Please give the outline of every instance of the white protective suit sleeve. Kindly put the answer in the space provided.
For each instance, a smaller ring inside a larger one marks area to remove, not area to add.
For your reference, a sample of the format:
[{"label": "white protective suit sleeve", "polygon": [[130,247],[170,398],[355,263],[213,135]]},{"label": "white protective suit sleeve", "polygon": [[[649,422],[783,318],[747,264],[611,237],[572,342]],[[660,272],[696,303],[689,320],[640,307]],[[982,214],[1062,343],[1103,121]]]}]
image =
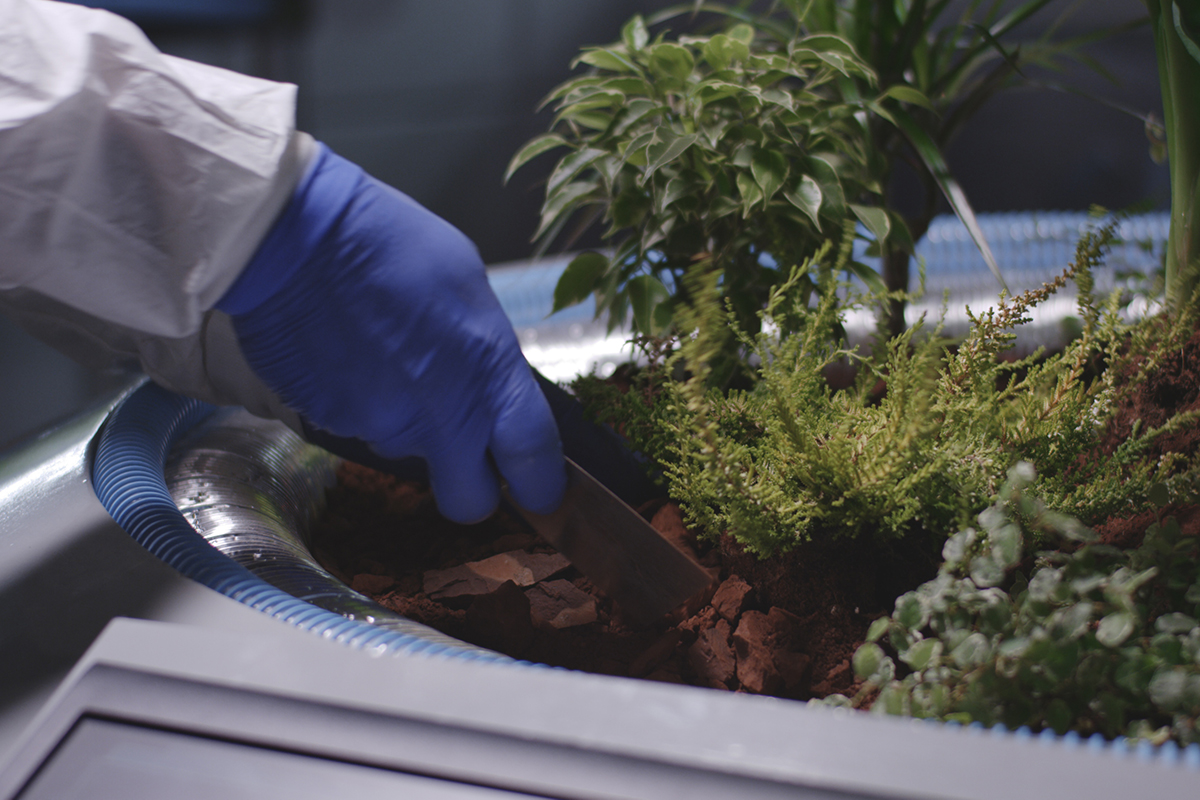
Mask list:
[{"label": "white protective suit sleeve", "polygon": [[245,366],[227,318],[209,310],[234,281],[283,207],[316,148],[310,138],[294,130],[295,88],[164,55],[130,21],[106,12],[49,0],[0,0],[0,307],[36,335],[88,363],[137,360],[152,377],[170,388],[214,402],[242,404],[258,413],[286,417],[288,413]]}]

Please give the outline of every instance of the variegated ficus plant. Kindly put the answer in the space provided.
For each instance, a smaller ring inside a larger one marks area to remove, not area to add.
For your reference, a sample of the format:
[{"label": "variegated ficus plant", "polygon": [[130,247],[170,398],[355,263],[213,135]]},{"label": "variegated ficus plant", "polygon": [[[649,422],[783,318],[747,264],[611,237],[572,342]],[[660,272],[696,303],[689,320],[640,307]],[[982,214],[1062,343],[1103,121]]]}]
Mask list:
[{"label": "variegated ficus plant", "polygon": [[[878,3],[874,0],[785,0],[757,10],[750,5],[690,4],[627,22],[617,43],[585,48],[574,64],[587,70],[556,88],[545,101],[557,111],[550,131],[526,144],[511,161],[508,176],[542,153],[557,151],[536,236],[546,248],[555,242],[570,247],[573,233],[603,219],[611,252],[582,254],[565,270],[556,293],[556,310],[594,295],[613,326],[631,318],[638,333],[658,333],[670,327],[676,305],[687,300],[683,275],[692,270],[718,270],[723,292],[747,333],[754,332],[769,290],[827,241],[838,244],[845,231],[857,229],[883,259],[881,274],[853,261],[848,266],[873,292],[892,295],[885,308],[891,334],[900,332],[913,242],[923,234],[943,197],[966,224],[999,280],[1000,276],[968,202],[941,155],[948,141],[992,94],[1023,79],[1024,64],[1054,65],[1076,53],[1084,39],[1052,40],[1053,31],[1034,40],[1010,43],[1014,29],[1053,1],[1031,0],[1002,15],[999,3],[952,4],[962,15],[951,17],[949,0]],[[899,214],[887,193],[894,168],[903,158],[917,168],[926,194],[916,213]]]}]

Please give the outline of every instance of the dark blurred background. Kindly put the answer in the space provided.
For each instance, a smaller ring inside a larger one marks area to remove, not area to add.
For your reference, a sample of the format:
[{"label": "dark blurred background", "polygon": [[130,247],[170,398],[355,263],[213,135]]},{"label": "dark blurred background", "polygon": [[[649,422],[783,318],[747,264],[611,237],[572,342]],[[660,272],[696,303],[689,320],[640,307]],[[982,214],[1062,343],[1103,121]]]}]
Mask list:
[{"label": "dark blurred background", "polygon": [[[534,111],[542,96],[569,75],[569,63],[581,45],[611,42],[633,12],[649,13],[670,3],[630,0],[111,0],[84,4],[111,9],[134,20],[167,53],[299,86],[298,126],[379,178],[403,190],[469,234],[489,264],[529,258],[540,199],[539,186],[554,156],[545,156],[520,171],[508,186],[501,185],[504,166],[523,142],[546,129],[551,115]],[[1167,169],[1150,161],[1142,121],[1082,96],[1023,89],[998,97],[978,115],[948,151],[949,160],[977,211],[1085,209],[1094,202],[1117,209],[1143,203],[1167,207]],[[115,379],[70,362],[0,318],[0,449],[72,413],[114,385]],[[1145,26],[1094,46],[1089,52],[1120,80],[1119,86],[1085,70],[1055,78],[1141,112],[1160,109],[1152,36]],[[1139,0],[1083,0],[1061,35],[1102,28],[1145,15]],[[1065,0],[1027,24],[1031,36],[1070,3]]]}]

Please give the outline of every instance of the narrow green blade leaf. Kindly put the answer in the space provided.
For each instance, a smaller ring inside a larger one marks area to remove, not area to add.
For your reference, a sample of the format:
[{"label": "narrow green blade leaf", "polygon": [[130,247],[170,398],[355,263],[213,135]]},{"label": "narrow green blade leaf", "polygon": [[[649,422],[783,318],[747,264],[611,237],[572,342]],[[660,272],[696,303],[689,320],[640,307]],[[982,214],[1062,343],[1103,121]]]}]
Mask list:
[{"label": "narrow green blade leaf", "polygon": [[898,109],[892,113],[899,128],[909,140],[951,205],[956,214],[966,227],[972,239],[980,251],[988,267],[1002,288],[1007,291],[1007,285],[970,204],[960,186],[951,174],[949,168],[936,144],[924,130],[903,110]]},{"label": "narrow green blade leaf", "polygon": [[542,153],[567,144],[566,140],[561,136],[555,133],[548,133],[534,138],[524,145],[513,158],[508,165],[503,179],[505,184],[517,170],[526,163]]},{"label": "narrow green blade leaf", "polygon": [[902,84],[897,84],[890,87],[881,95],[880,99],[889,98],[903,102],[921,106],[928,109],[933,110],[932,104],[926,95],[914,87]]},{"label": "narrow green blade leaf", "polygon": [[600,278],[608,268],[609,262],[608,258],[598,253],[591,252],[581,254],[572,260],[559,278],[554,291],[553,313],[586,300],[595,289]]},{"label": "narrow green blade leaf", "polygon": [[663,283],[656,277],[649,275],[640,275],[630,280],[627,285],[627,289],[632,307],[634,327],[640,332],[652,335],[658,332],[656,324],[656,313],[658,306],[669,297],[669,292]]}]

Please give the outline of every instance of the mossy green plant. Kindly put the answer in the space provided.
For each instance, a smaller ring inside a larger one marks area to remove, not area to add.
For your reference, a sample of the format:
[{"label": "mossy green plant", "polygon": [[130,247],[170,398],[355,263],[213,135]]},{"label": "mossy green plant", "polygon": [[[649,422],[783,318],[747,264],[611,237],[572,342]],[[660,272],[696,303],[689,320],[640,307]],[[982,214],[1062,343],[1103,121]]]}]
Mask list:
[{"label": "mossy green plant", "polygon": [[[1191,743],[1200,739],[1200,539],[1182,534],[1175,519],[1160,519],[1150,526],[1140,546],[1128,551],[1095,542],[1095,535],[1073,517],[1054,512],[1030,491],[1035,477],[1033,466],[1023,461],[1012,468],[996,501],[946,542],[938,577],[897,599],[894,614],[875,621],[852,663],[863,684],[856,698],[833,696],[824,704],[856,706],[871,698],[873,712],[1064,732]],[[1029,553],[1031,542],[1048,538],[1075,546],[1039,553]],[[1161,505],[1167,501],[1166,489],[1152,493]]]}]

